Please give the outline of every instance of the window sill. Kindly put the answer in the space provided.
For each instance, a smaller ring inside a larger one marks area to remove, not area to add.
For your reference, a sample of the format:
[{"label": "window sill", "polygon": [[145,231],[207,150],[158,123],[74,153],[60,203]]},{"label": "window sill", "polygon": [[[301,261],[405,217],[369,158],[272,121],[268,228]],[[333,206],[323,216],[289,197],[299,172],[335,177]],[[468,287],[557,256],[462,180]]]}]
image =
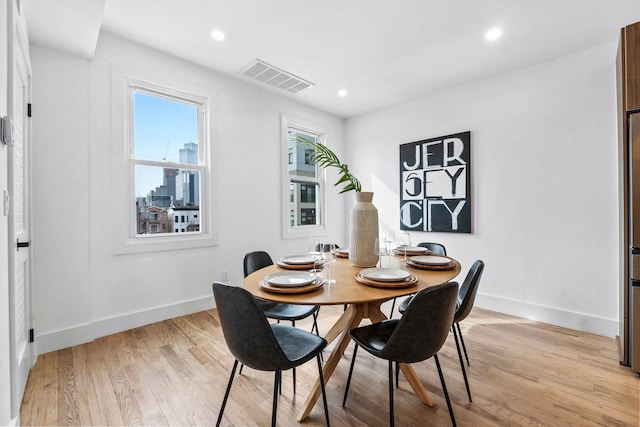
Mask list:
[{"label": "window sill", "polygon": [[212,235],[189,235],[187,236],[156,237],[140,238],[130,238],[116,245],[113,252],[114,255],[123,255],[141,253],[178,250],[216,246],[217,244]]}]

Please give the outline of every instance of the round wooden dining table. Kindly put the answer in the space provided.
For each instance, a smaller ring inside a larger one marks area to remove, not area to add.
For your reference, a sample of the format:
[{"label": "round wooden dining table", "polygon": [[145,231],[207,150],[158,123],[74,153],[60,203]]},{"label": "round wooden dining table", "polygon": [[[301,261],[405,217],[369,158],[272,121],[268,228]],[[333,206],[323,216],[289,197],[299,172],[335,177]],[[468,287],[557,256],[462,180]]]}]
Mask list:
[{"label": "round wooden dining table", "polygon": [[[324,337],[329,344],[339,337],[337,344],[324,364],[323,373],[325,383],[328,382],[350,341],[349,331],[359,326],[363,319],[369,319],[373,322],[379,322],[388,319],[380,309],[381,304],[393,298],[412,294],[428,287],[450,281],[458,275],[461,268],[459,262],[449,256],[452,265],[446,269],[423,269],[413,268],[406,264],[403,256],[384,257],[384,267],[405,269],[417,279],[416,283],[407,287],[380,287],[363,284],[357,280],[356,275],[364,269],[352,266],[347,258],[339,258],[330,267],[330,276],[336,283],[326,284],[311,292],[297,293],[283,293],[266,290],[260,285],[267,274],[285,271],[294,271],[279,266],[280,262],[254,272],[243,279],[243,287],[259,298],[282,303],[313,305],[347,305],[347,308]],[[432,401],[417,377],[411,365],[400,363],[400,368],[417,396],[424,403],[432,407]],[[320,395],[320,384],[318,378],[296,420],[302,421],[308,416]],[[329,267],[325,266],[318,276],[327,278]]]}]

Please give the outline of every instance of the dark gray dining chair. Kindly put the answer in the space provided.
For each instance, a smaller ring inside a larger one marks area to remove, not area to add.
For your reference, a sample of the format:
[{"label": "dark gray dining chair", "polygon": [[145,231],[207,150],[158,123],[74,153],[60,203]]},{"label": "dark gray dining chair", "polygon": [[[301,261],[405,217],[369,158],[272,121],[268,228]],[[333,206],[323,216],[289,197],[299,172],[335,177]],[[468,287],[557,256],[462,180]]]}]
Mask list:
[{"label": "dark gray dining chair", "polygon": [[[434,242],[421,242],[416,245],[419,247],[423,247],[428,249],[429,253],[435,255],[440,255],[447,256],[446,248],[443,244]],[[390,311],[389,318],[392,318],[396,302],[396,298],[394,298],[392,302],[392,306]]]},{"label": "dark gray dining chair", "polygon": [[[313,323],[311,332],[315,331],[319,335],[317,320],[317,314],[320,306],[312,305],[305,305],[287,304],[258,299],[258,303],[265,313],[268,318],[280,321],[280,320],[291,321],[294,327],[297,320],[301,320],[313,315]],[[255,251],[246,254],[243,259],[244,277],[260,269],[274,264],[269,254],[264,251]]]},{"label": "dark gray dining chair", "polygon": [[[317,320],[317,314],[319,310],[319,306],[311,305],[301,305],[280,303],[256,298],[257,303],[263,311],[266,317],[279,321],[290,321],[294,327],[297,320],[301,320],[313,315],[313,324],[310,332],[315,330],[317,335],[319,335]],[[274,264],[271,257],[266,251],[255,251],[245,254],[243,261],[244,277],[258,270]],[[296,372],[294,367],[293,372],[293,392],[296,393]],[[238,373],[242,374],[243,365]]]},{"label": "dark gray dining chair", "polygon": [[325,339],[309,332],[284,324],[270,324],[252,294],[245,289],[216,281],[212,286],[220,323],[226,343],[235,360],[220,410],[216,425],[220,425],[237,367],[239,362],[256,370],[275,372],[272,411],[272,427],[276,426],[277,403],[282,371],[294,368],[303,364],[315,357],[317,361],[327,427],[330,425],[320,354],[327,344]]},{"label": "dark gray dining chair", "polygon": [[445,342],[453,322],[458,286],[455,281],[426,288],[416,294],[407,309],[403,317],[399,319],[392,319],[350,330],[350,335],[356,344],[353,354],[342,405],[345,406],[354,367],[358,347],[362,347],[371,354],[388,361],[390,426],[394,426],[393,379],[393,363],[415,363],[434,357],[449,411],[452,424],[456,425],[455,418],[437,354]]},{"label": "dark gray dining chair", "polygon": [[418,247],[423,247],[428,249],[431,254],[436,255],[441,255],[446,256],[447,254],[446,249],[444,245],[440,243],[430,242],[422,242],[417,244]]},{"label": "dark gray dining chair", "polygon": [[[468,367],[470,366],[467,352],[459,322],[463,320],[470,314],[473,307],[478,288],[485,264],[482,260],[476,260],[469,270],[461,287],[458,294],[452,329],[455,341],[460,364],[469,400],[471,402],[472,400],[469,383],[463,361],[460,346],[461,341]],[[403,315],[411,302],[411,296],[401,303],[398,310]]]}]

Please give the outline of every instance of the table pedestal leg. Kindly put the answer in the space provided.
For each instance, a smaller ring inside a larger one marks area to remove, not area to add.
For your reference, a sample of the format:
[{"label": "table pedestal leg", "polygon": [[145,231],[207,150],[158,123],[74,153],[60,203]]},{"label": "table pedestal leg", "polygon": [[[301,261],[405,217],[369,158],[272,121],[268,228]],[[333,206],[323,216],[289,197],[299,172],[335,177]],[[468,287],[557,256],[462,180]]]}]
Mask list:
[{"label": "table pedestal leg", "polygon": [[[331,353],[324,366],[323,371],[323,376],[326,384],[333,373],[344,352],[350,341],[349,331],[354,328],[359,326],[363,318],[369,318],[373,322],[379,322],[388,319],[380,309],[381,302],[375,303],[354,304],[350,305],[326,335],[325,339],[329,342],[331,342],[340,336],[338,343]],[[405,364],[400,364],[400,368],[417,396],[421,401],[429,406],[434,406],[427,392],[422,385],[411,365]],[[310,393],[297,417],[298,422],[303,421],[310,413],[321,394],[319,379],[317,379]]]},{"label": "table pedestal leg", "polygon": [[[420,400],[429,406],[434,406],[427,392],[422,385],[417,376],[412,366],[408,364],[401,363],[400,367],[405,377]],[[380,304],[375,305],[373,304],[368,304],[368,317],[375,323],[388,319],[380,309]]]},{"label": "table pedestal leg", "polygon": [[[332,328],[327,335],[333,341],[339,334],[338,325],[342,325],[340,338],[336,346],[331,353],[324,366],[323,371],[323,376],[326,384],[334,371],[344,352],[350,341],[349,330],[358,326],[363,318],[363,306],[359,304],[357,305],[350,305]],[[319,377],[315,383],[300,412],[297,417],[297,421],[301,422],[309,415],[321,393]]]}]

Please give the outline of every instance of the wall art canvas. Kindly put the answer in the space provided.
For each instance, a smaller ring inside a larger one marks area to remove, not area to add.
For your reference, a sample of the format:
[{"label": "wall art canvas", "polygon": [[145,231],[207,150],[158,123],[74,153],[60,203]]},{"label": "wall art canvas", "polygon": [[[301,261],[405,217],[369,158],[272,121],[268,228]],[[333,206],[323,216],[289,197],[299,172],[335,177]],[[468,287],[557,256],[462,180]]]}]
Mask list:
[{"label": "wall art canvas", "polygon": [[459,133],[400,145],[400,229],[410,231],[471,233],[471,198],[470,147],[471,131]]}]

